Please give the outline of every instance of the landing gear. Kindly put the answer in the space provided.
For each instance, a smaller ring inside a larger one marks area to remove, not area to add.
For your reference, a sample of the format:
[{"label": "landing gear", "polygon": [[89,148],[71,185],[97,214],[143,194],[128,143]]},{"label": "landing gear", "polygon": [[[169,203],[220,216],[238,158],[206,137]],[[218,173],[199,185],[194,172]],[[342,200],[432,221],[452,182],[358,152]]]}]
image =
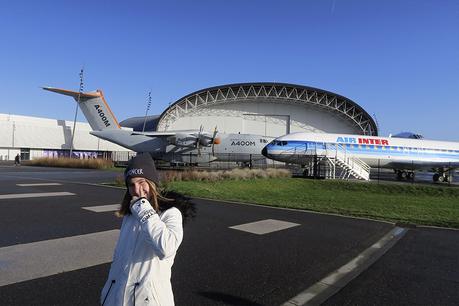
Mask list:
[{"label": "landing gear", "polygon": [[413,181],[415,177],[415,173],[413,172],[407,172],[407,180]]},{"label": "landing gear", "polygon": [[434,182],[451,182],[453,178],[445,173],[438,174],[440,173],[435,173],[432,178]]},{"label": "landing gear", "polygon": [[415,173],[413,172],[401,170],[397,170],[396,172],[397,180],[401,181],[403,180],[407,180],[411,181],[414,180],[415,176]]},{"label": "landing gear", "polygon": [[309,169],[307,168],[306,167],[303,171],[303,177],[309,177]]},{"label": "landing gear", "polygon": [[406,177],[406,172],[402,171],[398,171],[396,172],[397,180],[399,180],[400,181],[405,179]]}]

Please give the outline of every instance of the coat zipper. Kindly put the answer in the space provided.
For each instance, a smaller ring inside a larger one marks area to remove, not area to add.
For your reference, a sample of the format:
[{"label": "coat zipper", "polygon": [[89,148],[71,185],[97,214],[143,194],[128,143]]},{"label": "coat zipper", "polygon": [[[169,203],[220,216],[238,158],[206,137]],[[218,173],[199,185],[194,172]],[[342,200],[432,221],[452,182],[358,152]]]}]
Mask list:
[{"label": "coat zipper", "polygon": [[133,297],[133,306],[135,306],[136,296],[136,289],[139,284],[139,282],[137,282],[134,284]]}]

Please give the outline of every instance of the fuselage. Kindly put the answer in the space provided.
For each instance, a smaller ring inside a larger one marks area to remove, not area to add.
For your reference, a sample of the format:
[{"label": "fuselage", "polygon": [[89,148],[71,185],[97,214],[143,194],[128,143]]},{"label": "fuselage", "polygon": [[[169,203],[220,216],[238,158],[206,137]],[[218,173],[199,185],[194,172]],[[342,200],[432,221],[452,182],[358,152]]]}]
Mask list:
[{"label": "fuselage", "polygon": [[397,169],[414,169],[451,168],[459,167],[459,142],[451,142],[416,139],[381,137],[358,135],[338,134],[316,133],[292,133],[275,139],[266,146],[263,150],[263,154],[267,157],[278,161],[302,163],[307,157],[316,156],[332,156],[334,152],[339,152],[349,157],[359,158],[371,167],[385,167]]},{"label": "fuselage", "polygon": [[91,134],[108,141],[112,142],[136,152],[150,152],[154,158],[168,161],[194,163],[206,163],[214,161],[249,162],[264,158],[261,152],[265,145],[274,138],[271,137],[251,134],[232,134],[218,133],[217,137],[219,141],[213,146],[201,146],[199,149],[194,146],[187,147],[171,144],[166,137],[151,137],[138,133],[134,133],[129,130],[114,130],[92,131]]}]

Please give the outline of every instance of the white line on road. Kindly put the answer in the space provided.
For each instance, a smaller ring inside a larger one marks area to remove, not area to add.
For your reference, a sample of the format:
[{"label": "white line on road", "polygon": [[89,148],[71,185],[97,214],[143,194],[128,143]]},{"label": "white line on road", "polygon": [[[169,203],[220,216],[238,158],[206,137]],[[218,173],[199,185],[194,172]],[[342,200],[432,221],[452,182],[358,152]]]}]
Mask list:
[{"label": "white line on road", "polygon": [[18,186],[22,187],[26,187],[43,186],[59,186],[63,184],[57,183],[32,183],[30,184],[15,184]]},{"label": "white line on road", "polygon": [[277,231],[284,230],[292,227],[299,226],[300,224],[283,221],[271,219],[267,219],[265,220],[243,224],[235,226],[231,226],[230,228],[255,234],[260,235],[271,233]]},{"label": "white line on road", "polygon": [[15,283],[75,270],[111,262],[116,241],[119,235],[119,230],[111,230],[102,232],[57,239],[43,241],[0,248],[0,286],[3,286]]},{"label": "white line on road", "polygon": [[319,305],[322,303],[349,283],[353,279],[365,270],[383,255],[400,239],[402,238],[407,231],[407,229],[395,227],[377,242],[365,250],[356,257],[318,282],[299,294],[283,304],[282,306]]},{"label": "white line on road", "polygon": [[49,193],[28,193],[10,194],[6,194],[0,195],[0,200],[5,199],[15,199],[28,198],[45,197],[62,196],[66,196],[75,195],[74,193],[66,192],[51,192]]},{"label": "white line on road", "polygon": [[88,210],[94,212],[98,212],[96,213],[103,212],[116,211],[120,209],[120,204],[113,204],[111,205],[93,206],[86,207],[82,207],[82,209]]}]

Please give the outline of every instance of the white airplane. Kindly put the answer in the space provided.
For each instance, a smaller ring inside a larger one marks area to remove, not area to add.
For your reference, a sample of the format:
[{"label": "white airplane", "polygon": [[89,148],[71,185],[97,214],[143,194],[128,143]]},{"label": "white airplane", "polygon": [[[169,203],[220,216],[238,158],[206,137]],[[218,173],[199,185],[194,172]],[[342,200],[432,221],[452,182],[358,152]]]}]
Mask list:
[{"label": "white airplane", "polygon": [[108,105],[101,90],[83,93],[63,89],[48,87],[42,89],[73,97],[78,102],[79,106],[87,120],[93,130],[89,133],[104,140],[112,142],[136,152],[150,152],[155,159],[160,159],[174,163],[198,164],[216,161],[227,161],[249,163],[264,158],[261,151],[266,144],[274,138],[249,134],[228,134],[218,133],[216,127],[213,133],[206,132],[201,129],[197,130],[158,131],[150,132],[138,132],[121,127]]},{"label": "white airplane", "polygon": [[459,142],[435,141],[431,140],[388,137],[319,133],[305,133],[301,132],[288,134],[275,139],[263,149],[262,154],[268,158],[279,161],[304,165],[311,161],[314,156],[319,156],[333,158],[340,156],[362,161],[370,167],[390,168],[395,170],[398,179],[408,178],[413,179],[415,170],[434,171],[433,180],[442,182],[452,180],[452,176],[447,173],[459,167]]}]

